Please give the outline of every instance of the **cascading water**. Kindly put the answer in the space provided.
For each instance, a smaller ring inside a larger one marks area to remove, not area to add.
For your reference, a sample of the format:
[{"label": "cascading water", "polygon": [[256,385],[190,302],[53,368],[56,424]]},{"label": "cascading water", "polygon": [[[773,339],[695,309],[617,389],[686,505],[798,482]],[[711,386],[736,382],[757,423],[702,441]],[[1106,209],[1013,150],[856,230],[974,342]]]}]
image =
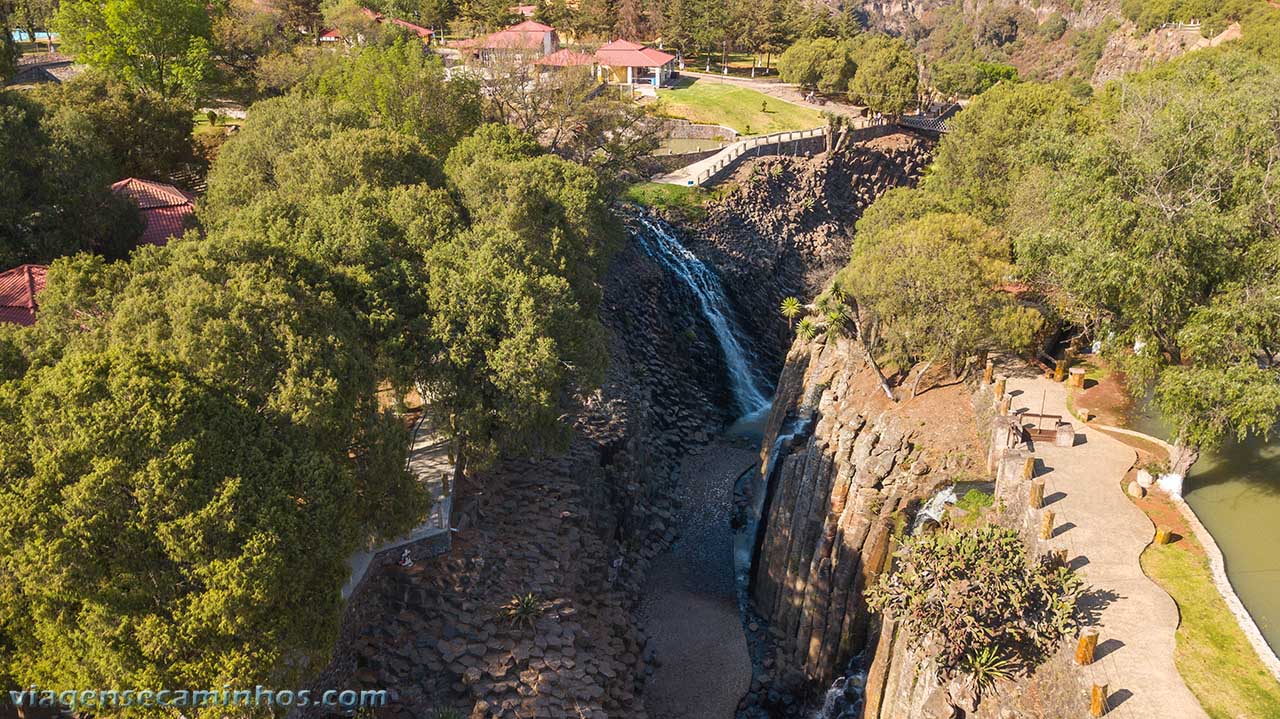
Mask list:
[{"label": "cascading water", "polygon": [[949,486],[942,489],[922,505],[916,516],[912,529],[913,534],[921,528],[926,521],[932,521],[940,525],[947,505],[953,505],[959,502],[955,486]]},{"label": "cascading water", "polygon": [[634,234],[645,252],[688,286],[696,298],[701,312],[711,327],[721,347],[729,373],[730,386],[739,412],[743,415],[759,412],[770,407],[770,399],[762,387],[762,382],[747,356],[740,339],[741,334],[730,316],[729,304],[721,283],[715,272],[681,244],[669,227],[660,221],[649,218],[639,218],[639,226]]}]

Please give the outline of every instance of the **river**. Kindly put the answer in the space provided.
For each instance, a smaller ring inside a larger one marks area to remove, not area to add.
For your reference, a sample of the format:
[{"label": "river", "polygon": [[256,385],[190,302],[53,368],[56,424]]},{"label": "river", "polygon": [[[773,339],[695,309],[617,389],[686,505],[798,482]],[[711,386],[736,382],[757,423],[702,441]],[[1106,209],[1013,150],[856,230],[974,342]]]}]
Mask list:
[{"label": "river", "polygon": [[[1280,653],[1280,440],[1251,439],[1245,442],[1229,442],[1217,451],[1205,452],[1193,467],[1184,485],[1184,498],[1217,542],[1224,556],[1228,578],[1274,652]],[[1153,408],[1149,407],[1131,417],[1129,425],[1136,430],[1168,439],[1169,432]]]},{"label": "river", "polygon": [[[750,688],[752,668],[738,604],[735,576],[735,534],[730,522],[735,484],[759,473],[757,444],[730,433],[689,454],[681,465],[675,491],[682,507],[675,518],[678,540],[650,567],[643,607],[644,622],[658,665],[645,692],[645,706],[655,719],[732,719],[741,696]],[[698,309],[720,346],[737,415],[757,424],[770,406],[772,393],[746,348],[749,343],[737,323],[716,271],[683,246],[675,230],[657,218],[641,217],[631,229],[631,237],[644,252],[690,289]]]}]

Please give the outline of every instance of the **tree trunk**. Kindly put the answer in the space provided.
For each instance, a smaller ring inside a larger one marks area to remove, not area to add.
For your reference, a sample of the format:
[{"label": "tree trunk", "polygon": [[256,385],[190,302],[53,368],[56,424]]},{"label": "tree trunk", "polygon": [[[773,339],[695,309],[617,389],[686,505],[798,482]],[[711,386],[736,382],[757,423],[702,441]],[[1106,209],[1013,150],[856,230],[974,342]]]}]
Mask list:
[{"label": "tree trunk", "polygon": [[854,319],[854,323],[858,336],[858,342],[862,346],[866,360],[874,372],[881,388],[886,397],[891,401],[895,402],[897,401],[889,384],[878,364],[875,360],[863,329],[861,321],[857,316],[857,310],[853,313]]},{"label": "tree trunk", "polygon": [[926,361],[914,380],[911,390],[910,397],[915,398],[917,394],[920,383],[925,375],[931,367],[933,362],[931,359]]},{"label": "tree trunk", "polygon": [[1200,454],[1199,449],[1182,444],[1181,436],[1175,442],[1170,458],[1170,472],[1185,478],[1190,469],[1199,458]]}]

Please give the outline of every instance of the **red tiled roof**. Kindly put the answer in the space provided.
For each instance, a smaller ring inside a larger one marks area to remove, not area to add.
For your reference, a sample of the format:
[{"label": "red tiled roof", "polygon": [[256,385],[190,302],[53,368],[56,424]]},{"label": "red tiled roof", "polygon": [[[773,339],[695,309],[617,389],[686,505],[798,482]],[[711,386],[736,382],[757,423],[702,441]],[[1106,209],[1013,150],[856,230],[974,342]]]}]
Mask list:
[{"label": "red tiled roof", "polygon": [[341,32],[335,28],[336,29],[329,29],[322,32],[319,37],[321,41],[328,40],[336,40],[341,38],[342,36]]},{"label": "red tiled roof", "polygon": [[432,30],[409,22],[394,18],[391,18],[390,21],[398,26],[403,27],[418,35],[421,38],[429,38],[434,34]]},{"label": "red tiled roof", "polygon": [[560,67],[593,65],[596,62],[593,56],[573,51],[566,48],[558,51],[534,61],[535,65]]},{"label": "red tiled roof", "polygon": [[527,20],[480,39],[466,40],[454,43],[454,47],[463,48],[498,49],[539,49],[543,46],[545,36],[549,33],[555,33],[554,28],[531,20]]},{"label": "red tiled roof", "polygon": [[595,55],[596,61],[605,66],[614,67],[654,67],[661,66],[676,59],[673,55],[626,40],[618,40],[607,44],[598,49]]},{"label": "red tiled roof", "polygon": [[165,245],[170,238],[180,236],[186,228],[186,220],[194,214],[193,197],[172,185],[133,178],[127,178],[111,185],[115,194],[128,198],[138,205],[146,225],[139,243],[144,244]]},{"label": "red tiled roof", "polygon": [[36,296],[46,286],[47,266],[27,264],[0,273],[0,322],[8,322],[30,327],[35,322]]}]

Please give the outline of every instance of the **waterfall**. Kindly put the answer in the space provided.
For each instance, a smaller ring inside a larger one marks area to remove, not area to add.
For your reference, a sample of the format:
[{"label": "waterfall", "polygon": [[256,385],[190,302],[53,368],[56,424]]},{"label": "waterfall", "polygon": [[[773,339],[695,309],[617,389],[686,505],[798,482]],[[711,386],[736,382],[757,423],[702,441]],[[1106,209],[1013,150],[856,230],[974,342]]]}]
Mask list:
[{"label": "waterfall", "polygon": [[636,231],[635,235],[644,251],[689,287],[696,298],[701,312],[711,327],[721,347],[729,373],[730,386],[739,412],[744,415],[764,410],[770,406],[770,400],[748,358],[739,338],[743,336],[731,318],[728,301],[719,278],[714,271],[683,246],[665,223],[647,218],[639,218],[644,231]]},{"label": "waterfall", "polygon": [[912,527],[913,534],[922,526],[926,520],[931,520],[940,525],[947,505],[953,505],[957,503],[958,497],[954,486],[949,486],[940,490],[923,505],[918,512]]}]

